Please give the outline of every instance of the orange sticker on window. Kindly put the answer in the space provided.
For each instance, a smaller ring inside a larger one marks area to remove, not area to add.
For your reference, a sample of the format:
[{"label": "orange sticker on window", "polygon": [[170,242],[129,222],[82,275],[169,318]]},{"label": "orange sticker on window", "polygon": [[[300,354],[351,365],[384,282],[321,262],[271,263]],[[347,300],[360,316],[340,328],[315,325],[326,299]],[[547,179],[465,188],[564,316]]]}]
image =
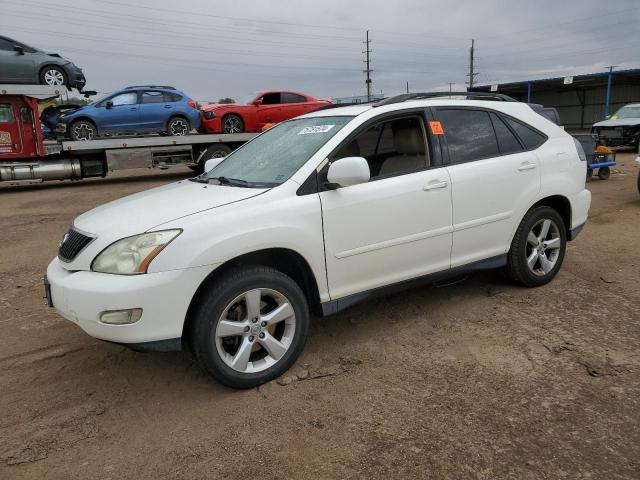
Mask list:
[{"label": "orange sticker on window", "polygon": [[429,121],[429,125],[432,133],[434,135],[444,135],[444,131],[440,122],[441,121]]}]

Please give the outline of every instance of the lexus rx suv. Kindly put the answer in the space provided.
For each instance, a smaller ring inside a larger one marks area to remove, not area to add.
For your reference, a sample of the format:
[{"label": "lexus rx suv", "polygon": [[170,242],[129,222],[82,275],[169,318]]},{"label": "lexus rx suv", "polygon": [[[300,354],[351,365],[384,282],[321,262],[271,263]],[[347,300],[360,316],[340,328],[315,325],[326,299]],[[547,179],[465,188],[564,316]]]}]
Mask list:
[{"label": "lexus rx suv", "polygon": [[585,189],[586,161],[582,147],[564,130],[523,103],[512,101],[460,100],[411,94],[368,105],[323,109],[276,125],[225,157],[208,160],[204,174],[108,203],[76,218],[60,244],[58,256],[49,265],[44,283],[52,307],[93,337],[142,349],[190,349],[203,368],[222,383],[235,388],[250,388],[282,375],[294,362],[304,347],[311,315],[330,315],[388,290],[481,269],[503,268],[514,281],[529,288],[550,283],[562,266],[568,240],[573,240],[586,222],[592,194]]}]

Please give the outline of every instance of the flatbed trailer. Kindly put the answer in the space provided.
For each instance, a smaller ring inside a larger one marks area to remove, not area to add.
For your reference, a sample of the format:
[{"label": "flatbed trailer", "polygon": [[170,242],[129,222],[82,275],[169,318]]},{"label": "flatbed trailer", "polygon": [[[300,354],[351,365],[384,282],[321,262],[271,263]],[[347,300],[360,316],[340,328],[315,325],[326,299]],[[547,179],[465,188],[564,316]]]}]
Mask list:
[{"label": "flatbed trailer", "polygon": [[37,183],[50,180],[78,180],[90,177],[105,177],[110,171],[139,168],[167,168],[178,165],[186,165],[197,171],[203,169],[205,160],[225,155],[254,137],[257,133],[225,134],[193,134],[182,136],[141,136],[129,137],[119,136],[88,141],[44,140],[38,113],[38,102],[59,97],[65,92],[65,88],[36,85],[0,85],[0,185],[15,185],[27,183]]}]

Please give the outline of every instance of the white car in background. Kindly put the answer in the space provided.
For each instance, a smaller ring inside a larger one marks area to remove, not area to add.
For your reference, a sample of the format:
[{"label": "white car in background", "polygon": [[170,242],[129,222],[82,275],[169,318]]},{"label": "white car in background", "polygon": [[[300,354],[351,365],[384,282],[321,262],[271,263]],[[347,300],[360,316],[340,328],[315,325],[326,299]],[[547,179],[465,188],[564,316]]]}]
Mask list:
[{"label": "white car in background", "polygon": [[138,348],[167,350],[188,346],[204,369],[223,384],[239,388],[253,387],[283,374],[294,362],[304,347],[311,314],[329,315],[377,294],[404,286],[485,268],[505,268],[514,281],[532,288],[551,282],[562,265],[567,241],[574,239],[586,221],[591,195],[585,188],[585,153],[569,134],[522,102],[459,100],[414,94],[391,98],[378,104],[327,109],[286,121],[263,133],[223,159],[209,160],[206,174],[117,200],[78,216],[61,243],[58,256],[49,264],[46,280],[51,305],[93,337]]}]

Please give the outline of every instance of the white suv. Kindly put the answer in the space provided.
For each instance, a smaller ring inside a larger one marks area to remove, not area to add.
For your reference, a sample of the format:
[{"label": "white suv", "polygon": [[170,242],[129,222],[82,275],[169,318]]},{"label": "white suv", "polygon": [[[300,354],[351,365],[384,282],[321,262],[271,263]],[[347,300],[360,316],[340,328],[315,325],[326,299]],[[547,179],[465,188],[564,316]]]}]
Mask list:
[{"label": "white suv", "polygon": [[93,337],[142,349],[168,350],[188,346],[204,369],[225,385],[241,388],[256,386],[284,373],[302,352],[311,314],[330,315],[370,296],[421,281],[430,281],[472,270],[503,267],[516,282],[532,288],[548,283],[561,268],[567,240],[573,240],[586,221],[591,195],[585,188],[586,162],[581,147],[565,131],[521,102],[437,98],[416,100],[415,95],[389,99],[374,106],[353,106],[322,110],[281,123],[222,159],[209,160],[206,174],[110,202],[78,217],[61,243],[58,257],[50,263],[45,281],[51,305]]}]

